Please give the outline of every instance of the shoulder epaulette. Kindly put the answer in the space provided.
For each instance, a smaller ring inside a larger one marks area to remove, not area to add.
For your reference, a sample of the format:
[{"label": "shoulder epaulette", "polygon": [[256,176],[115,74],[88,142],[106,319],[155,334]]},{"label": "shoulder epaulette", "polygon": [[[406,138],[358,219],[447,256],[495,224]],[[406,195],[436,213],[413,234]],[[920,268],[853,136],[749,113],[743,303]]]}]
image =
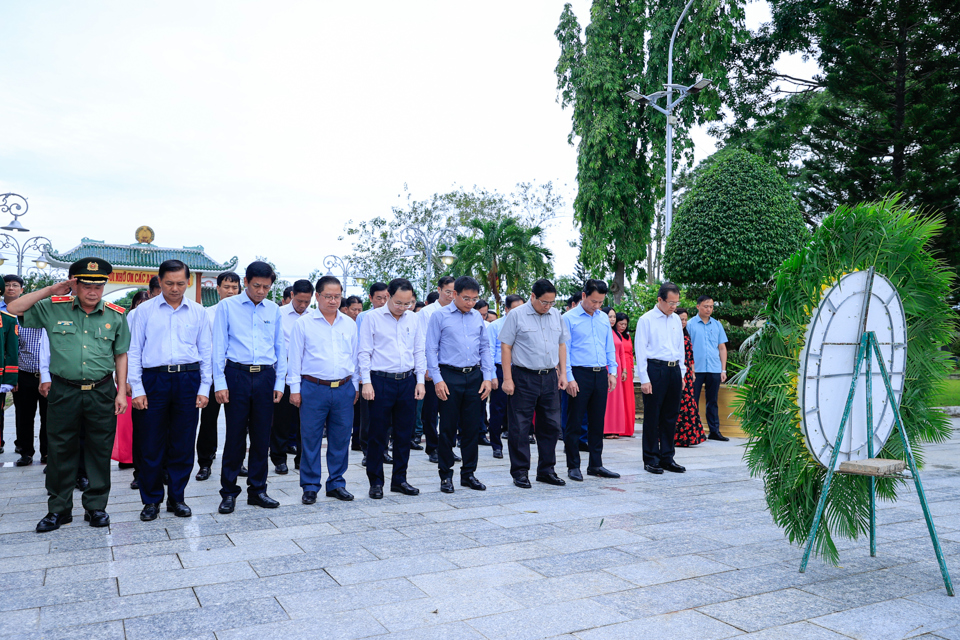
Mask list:
[{"label": "shoulder epaulette", "polygon": [[0,310],[0,313],[2,313],[11,317],[17,318],[16,317],[14,314],[12,314],[5,310]]},{"label": "shoulder epaulette", "polygon": [[120,306],[110,302],[105,302],[104,305],[105,306],[121,314],[125,313],[126,309]]},{"label": "shoulder epaulette", "polygon": [[52,296],[50,300],[54,303],[71,302],[73,299],[73,297],[68,295],[69,296]]}]

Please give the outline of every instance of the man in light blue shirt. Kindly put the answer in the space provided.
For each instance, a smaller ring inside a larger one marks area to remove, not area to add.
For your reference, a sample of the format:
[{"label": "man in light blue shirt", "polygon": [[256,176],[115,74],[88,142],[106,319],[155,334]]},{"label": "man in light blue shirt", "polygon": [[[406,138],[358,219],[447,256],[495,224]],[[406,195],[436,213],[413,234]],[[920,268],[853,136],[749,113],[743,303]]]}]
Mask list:
[{"label": "man in light blue shirt", "polygon": [[160,295],[141,304],[137,309],[131,329],[131,345],[128,357],[129,367],[128,381],[132,388],[133,408],[143,412],[138,423],[138,446],[140,452],[137,471],[139,489],[144,507],[140,515],[142,521],[156,520],[164,496],[163,473],[165,467],[169,475],[168,511],[179,517],[190,517],[193,513],[184,500],[185,489],[194,463],[193,452],[200,409],[207,405],[211,378],[211,341],[203,306],[184,297],[190,281],[190,268],[179,260],[167,260],[159,266]]},{"label": "man in light blue shirt", "polygon": [[718,395],[720,384],[726,381],[727,337],[721,323],[711,317],[714,309],[714,300],[706,295],[701,295],[697,301],[698,314],[689,320],[686,328],[691,340],[693,350],[695,371],[694,390],[694,397],[699,408],[701,390],[706,383],[706,415],[709,428],[708,439],[722,441],[730,440],[720,432],[718,404]]},{"label": "man in light blue shirt", "polygon": [[525,302],[522,296],[515,294],[511,294],[506,297],[504,305],[504,315],[491,323],[487,328],[487,332],[490,342],[496,373],[496,377],[490,397],[490,410],[489,433],[493,457],[499,459],[503,457],[502,450],[503,446],[501,436],[506,427],[507,405],[508,396],[502,391],[503,375],[501,347],[499,335],[508,313]]},{"label": "man in light blue shirt", "polygon": [[268,508],[276,508],[280,504],[267,495],[268,452],[274,404],[282,400],[287,366],[285,342],[279,306],[266,298],[276,278],[273,268],[265,262],[256,261],[247,266],[244,293],[221,301],[217,306],[213,332],[213,372],[216,400],[225,406],[226,429],[221,476],[221,501],[219,513],[233,513],[240,490],[237,479],[246,449],[246,435],[249,426],[250,449],[248,464],[248,504]]},{"label": "man in light blue shirt", "polygon": [[463,276],[454,282],[455,297],[452,303],[436,310],[429,320],[425,346],[427,364],[439,402],[439,428],[438,457],[442,493],[453,493],[454,446],[459,426],[461,437],[461,486],[482,491],[486,488],[475,476],[478,459],[478,440],[482,422],[483,402],[490,393],[495,373],[484,317],[473,308],[479,298],[479,283],[473,277]]},{"label": "man in light blue shirt", "polygon": [[[589,451],[587,474],[607,478],[619,478],[618,474],[603,467],[602,457],[604,422],[608,393],[615,389],[617,382],[617,367],[615,347],[609,318],[601,309],[608,289],[606,283],[600,280],[588,279],[584,284],[582,303],[562,316],[571,335],[568,345],[567,370],[568,384],[566,390],[569,395],[567,425],[579,425],[586,413],[588,422],[587,434]],[[580,469],[579,430],[568,428],[564,435],[565,449],[569,477],[577,482],[583,480]]]}]

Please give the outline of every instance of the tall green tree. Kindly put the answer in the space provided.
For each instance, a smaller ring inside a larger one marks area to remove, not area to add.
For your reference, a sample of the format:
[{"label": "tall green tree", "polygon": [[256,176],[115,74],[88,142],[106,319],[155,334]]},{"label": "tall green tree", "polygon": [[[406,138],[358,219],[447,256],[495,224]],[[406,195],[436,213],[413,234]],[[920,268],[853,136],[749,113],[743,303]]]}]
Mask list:
[{"label": "tall green tree", "polygon": [[[665,117],[650,107],[630,101],[624,94],[632,88],[648,94],[662,89],[667,77],[667,50],[672,31],[686,0],[593,0],[589,25],[583,30],[569,3],[565,6],[555,33],[562,51],[555,70],[561,105],[572,109],[572,129],[567,141],[578,146],[578,189],[573,211],[585,237],[582,257],[588,270],[613,273],[612,291],[617,301],[623,295],[626,278],[640,274],[650,238],[657,194],[662,193],[665,155]],[[693,6],[681,27],[674,50],[674,83],[691,83],[699,74],[712,79],[723,89],[729,88],[723,63],[729,51],[744,33],[743,0],[709,0]],[[682,158],[692,162],[692,142],[686,134],[691,126],[718,118],[720,103],[715,92],[707,92],[683,101],[676,110],[675,147]]]}]

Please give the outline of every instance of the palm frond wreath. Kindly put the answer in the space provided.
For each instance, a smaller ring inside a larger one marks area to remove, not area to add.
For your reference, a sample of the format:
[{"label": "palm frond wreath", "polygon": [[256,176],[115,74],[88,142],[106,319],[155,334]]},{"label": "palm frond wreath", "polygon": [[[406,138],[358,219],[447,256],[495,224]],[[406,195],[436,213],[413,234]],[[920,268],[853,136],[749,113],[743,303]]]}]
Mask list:
[{"label": "palm frond wreath", "polygon": [[[798,357],[802,349],[807,325],[824,292],[845,274],[873,266],[894,284],[902,299],[907,322],[908,343],[905,387],[900,410],[918,465],[922,466],[922,443],[939,442],[949,437],[950,427],[947,417],[932,407],[933,398],[949,371],[948,355],[939,348],[950,341],[953,331],[951,311],[945,300],[952,284],[952,273],[930,251],[932,238],[945,226],[942,217],[924,215],[900,204],[897,196],[879,202],[839,208],[824,221],[806,246],[787,259],[773,276],[771,293],[762,313],[766,322],[750,353],[748,369],[740,381],[735,412],[749,438],[744,455],[753,476],[763,477],[767,504],[773,518],[793,544],[805,542],[810,529],[827,470],[812,458],[804,444],[797,398]],[[834,536],[854,539],[869,532],[869,486],[867,477],[837,474],[834,478],[813,548],[815,554],[834,565],[839,561]],[[903,480],[885,478],[877,481],[877,495],[881,500],[894,501]],[[902,440],[896,430],[877,457],[905,460]]]}]

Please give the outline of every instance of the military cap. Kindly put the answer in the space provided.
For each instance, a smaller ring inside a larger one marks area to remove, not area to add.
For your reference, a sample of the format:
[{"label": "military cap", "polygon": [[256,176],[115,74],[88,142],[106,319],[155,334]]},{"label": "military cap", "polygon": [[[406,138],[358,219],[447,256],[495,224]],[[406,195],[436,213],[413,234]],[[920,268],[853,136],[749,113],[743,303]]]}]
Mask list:
[{"label": "military cap", "polygon": [[79,260],[73,263],[69,268],[68,274],[71,279],[76,278],[77,282],[89,284],[106,284],[113,269],[112,265],[108,262],[102,259],[93,257],[87,257]]}]

